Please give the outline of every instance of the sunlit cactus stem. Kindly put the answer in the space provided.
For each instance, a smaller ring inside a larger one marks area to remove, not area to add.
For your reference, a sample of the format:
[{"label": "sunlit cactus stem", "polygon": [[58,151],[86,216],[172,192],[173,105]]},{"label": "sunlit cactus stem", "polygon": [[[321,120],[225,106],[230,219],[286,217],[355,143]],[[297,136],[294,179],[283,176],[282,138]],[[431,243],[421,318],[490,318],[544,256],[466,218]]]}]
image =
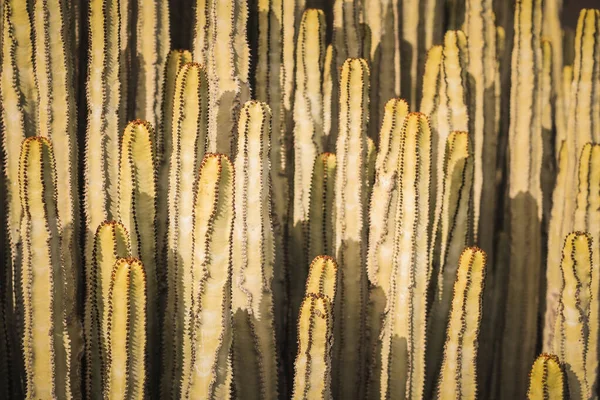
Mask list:
[{"label": "sunlit cactus stem", "polygon": [[447,141],[443,180],[441,186],[438,190],[442,190],[441,204],[437,205],[434,227],[433,245],[431,249],[433,278],[437,285],[434,289],[432,308],[429,315],[428,327],[427,386],[430,395],[434,394],[432,390],[435,384],[435,379],[443,362],[444,340],[446,340],[446,332],[450,330],[452,302],[457,272],[460,268],[459,260],[465,247],[472,242],[473,233],[472,224],[472,214],[473,158],[468,132],[452,132]]},{"label": "sunlit cactus stem", "polygon": [[335,302],[338,285],[338,268],[337,264],[333,258],[324,254],[313,259],[309,268],[309,274],[307,280],[305,292],[306,296],[310,294],[321,294],[327,296],[327,297],[333,305]]},{"label": "sunlit cactus stem", "polygon": [[478,338],[481,316],[484,284],[486,273],[486,254],[480,248],[467,248],[462,253],[459,260],[447,328],[446,341],[443,353],[443,360],[438,383],[438,399],[476,399],[478,394],[477,379],[477,368]]},{"label": "sunlit cactus stem", "polygon": [[333,313],[331,301],[326,295],[309,293],[305,298],[301,306],[298,322],[298,336],[299,348],[295,363],[295,373],[293,399],[331,399],[331,381],[332,365],[331,348],[333,336]]},{"label": "sunlit cactus stem", "polygon": [[569,233],[565,240],[561,265],[562,281],[555,328],[554,341],[554,351],[560,359],[564,362],[570,398],[577,399],[586,399],[593,398],[597,385],[598,355],[598,322],[599,300],[596,296],[599,288],[599,265],[593,263],[592,249],[593,241],[589,233],[579,232]]},{"label": "sunlit cactus stem", "polygon": [[191,366],[187,377],[182,380],[182,398],[223,399],[231,399],[233,384],[231,358],[232,323],[231,318],[231,245],[234,211],[234,167],[226,156],[217,154],[207,154],[203,161],[197,183],[194,204],[194,262],[191,276],[193,288],[192,304],[194,317],[187,335],[191,335],[191,341],[194,345],[191,355]]},{"label": "sunlit cactus stem", "polygon": [[147,294],[148,358],[149,364],[148,375],[151,379],[150,387],[155,388],[159,371],[157,362],[159,358],[158,276],[156,246],[156,177],[154,163],[153,145],[151,139],[154,135],[154,131],[147,121],[135,120],[128,124],[124,131],[121,152],[119,190],[119,219],[130,234],[132,255],[141,259],[144,265],[145,273],[145,282]]},{"label": "sunlit cactus stem", "polygon": [[529,388],[527,394],[528,400],[561,400],[566,399],[564,374],[563,373],[562,366],[559,360],[555,355],[542,353],[535,361],[529,374]]},{"label": "sunlit cactus stem", "polygon": [[271,215],[271,186],[269,156],[271,131],[271,110],[265,103],[252,101],[246,103],[242,109],[238,126],[238,147],[235,162],[236,175],[235,180],[235,217],[234,221],[232,261],[233,266],[232,297],[234,375],[236,394],[242,398],[277,398],[277,359],[275,344],[272,283],[274,270],[274,240]]},{"label": "sunlit cactus stem", "polygon": [[22,340],[22,350],[25,363],[27,399],[72,398],[72,374],[71,343],[67,326],[67,311],[66,294],[70,292],[73,282],[69,281],[64,268],[60,234],[61,230],[57,200],[55,161],[51,144],[47,139],[40,137],[30,137],[23,142],[20,160],[19,175],[20,196],[23,213],[21,224],[21,238],[23,245],[23,260],[20,270],[19,278],[23,294],[19,308],[23,310],[24,330]]},{"label": "sunlit cactus stem", "polygon": [[189,371],[193,346],[189,332],[191,328],[193,294],[194,290],[190,279],[193,267],[193,222],[195,185],[204,154],[208,132],[208,81],[204,68],[196,63],[187,63],[182,66],[177,74],[173,96],[172,116],[168,119],[172,125],[165,129],[169,136],[165,138],[165,154],[164,167],[167,171],[163,176],[168,174],[167,228],[161,232],[165,235],[159,238],[165,251],[167,294],[165,314],[163,320],[161,397],[174,399],[180,396],[180,382]]},{"label": "sunlit cactus stem", "polygon": [[332,153],[321,153],[315,160],[312,176],[312,181],[310,191],[310,205],[308,217],[308,259],[311,260],[320,255],[328,255],[333,256],[335,252],[334,249],[335,241],[334,237],[335,229],[335,194],[336,156]]},{"label": "sunlit cactus stem", "polygon": [[147,398],[147,354],[147,319],[147,294],[146,276],[144,266],[140,260],[132,258],[121,258],[116,261],[112,273],[108,297],[106,305],[108,310],[107,321],[107,354],[106,369],[104,379],[104,398],[112,400],[129,399],[135,399],[142,400]]},{"label": "sunlit cactus stem", "polygon": [[129,234],[121,223],[110,221],[106,221],[101,224],[96,231],[94,247],[94,258],[85,274],[85,289],[84,326],[86,343],[85,396],[92,399],[102,398],[103,384],[103,369],[107,362],[106,353],[108,346],[108,331],[105,323],[108,319],[109,291],[113,269],[118,258],[129,258],[131,252]]},{"label": "sunlit cactus stem", "polygon": [[390,274],[389,293],[385,310],[384,328],[380,337],[381,359],[379,398],[399,399],[404,398],[420,398],[424,397],[425,375],[425,362],[427,323],[426,319],[430,270],[429,241],[430,209],[429,196],[431,165],[431,134],[427,117],[419,113],[411,113],[406,118],[403,130],[401,151],[396,182],[399,191],[395,215],[394,234],[391,258],[392,270]]},{"label": "sunlit cactus stem", "polygon": [[364,266],[367,253],[367,176],[367,133],[369,98],[369,70],[365,59],[352,58],[345,61],[341,71],[339,106],[339,130],[337,140],[337,167],[335,185],[336,228],[335,233],[335,257],[339,264],[340,276],[340,283],[334,330],[334,334],[337,339],[334,349],[334,359],[333,396],[348,399],[364,397],[365,382],[364,378],[367,348],[366,337],[367,276]]}]

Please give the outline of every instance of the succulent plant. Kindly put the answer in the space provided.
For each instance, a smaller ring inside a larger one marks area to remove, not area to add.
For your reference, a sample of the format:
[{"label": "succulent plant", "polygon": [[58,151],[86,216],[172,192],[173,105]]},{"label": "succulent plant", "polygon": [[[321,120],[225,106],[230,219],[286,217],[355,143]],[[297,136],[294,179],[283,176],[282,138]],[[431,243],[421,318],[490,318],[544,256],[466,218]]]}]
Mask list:
[{"label": "succulent plant", "polygon": [[543,352],[534,362],[529,377],[529,387],[527,397],[530,400],[548,399],[551,400],[561,400],[566,398],[563,368],[557,356]]}]

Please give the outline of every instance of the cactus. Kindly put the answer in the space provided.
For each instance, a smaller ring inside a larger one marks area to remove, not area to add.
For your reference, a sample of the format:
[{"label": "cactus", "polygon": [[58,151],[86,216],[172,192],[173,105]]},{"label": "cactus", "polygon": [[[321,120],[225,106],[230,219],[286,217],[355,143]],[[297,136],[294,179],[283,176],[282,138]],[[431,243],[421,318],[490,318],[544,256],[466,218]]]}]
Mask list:
[{"label": "cactus", "polygon": [[305,297],[311,294],[320,294],[326,296],[333,305],[335,303],[338,281],[338,265],[332,257],[323,255],[314,258],[309,268],[309,273],[306,284]]},{"label": "cactus", "polygon": [[486,272],[486,254],[480,248],[466,248],[460,257],[448,323],[445,347],[438,387],[438,399],[450,398],[477,399],[477,372],[476,367],[479,329],[480,325],[484,284]]},{"label": "cactus", "polygon": [[380,398],[422,398],[424,390],[425,378],[426,317],[430,268],[430,259],[428,251],[429,235],[429,196],[431,161],[431,134],[427,117],[419,113],[410,113],[405,122],[397,180],[399,194],[396,208],[393,247],[391,258],[392,270],[390,274],[389,293],[380,341],[382,366],[380,376],[379,388]]},{"label": "cactus", "polygon": [[598,265],[593,263],[592,238],[588,233],[576,232],[567,235],[563,249],[563,257],[561,263],[562,282],[560,292],[554,338],[554,351],[565,364],[566,376],[568,383],[570,398],[579,398],[584,399],[593,397],[597,383],[598,357],[598,321],[599,301],[595,296],[599,289],[599,280]]},{"label": "cactus", "polygon": [[363,397],[366,350],[364,341],[366,337],[365,327],[367,287],[366,272],[364,268],[366,257],[367,212],[366,183],[368,108],[369,104],[368,93],[369,71],[367,63],[364,59],[351,58],[346,60],[341,71],[339,129],[337,140],[337,166],[335,186],[336,209],[335,250],[340,272],[339,306],[335,310],[336,315],[334,333],[338,340],[334,350],[334,358],[340,367],[334,366],[336,373],[333,377],[333,396],[349,399]]},{"label": "cactus", "polygon": [[171,45],[170,38],[169,3],[159,0],[150,1],[138,0],[136,3],[137,11],[135,19],[136,23],[134,64],[136,68],[135,101],[135,117],[147,121],[153,126],[157,127],[161,126],[161,110],[163,99],[163,86],[164,69]]},{"label": "cactus", "polygon": [[[565,120],[564,124],[566,127],[566,116],[570,107],[570,97],[571,87],[573,79],[573,65],[565,65],[562,70],[562,74],[559,80],[555,82],[555,86],[560,84],[563,88],[563,100],[562,105]],[[566,128],[563,130],[558,130],[556,135],[555,144],[555,148],[560,148],[561,143],[566,140],[567,136]]]},{"label": "cactus", "polygon": [[295,363],[295,371],[293,399],[331,399],[331,388],[330,390],[332,368],[331,363],[331,348],[333,328],[333,312],[331,303],[328,297],[322,294],[308,293],[301,306],[298,322],[298,336],[299,348]]},{"label": "cactus", "polygon": [[86,355],[85,393],[88,398],[101,398],[103,391],[103,366],[107,363],[106,354],[108,347],[108,330],[105,322],[108,318],[109,293],[113,268],[119,258],[129,258],[131,254],[129,234],[122,224],[114,221],[105,221],[98,227],[95,237],[93,262],[90,269],[86,271],[86,296],[84,322],[86,345]]},{"label": "cactus", "polygon": [[525,396],[527,388],[527,372],[535,356],[535,343],[537,332],[537,315],[539,286],[541,267],[541,236],[542,198],[540,179],[542,162],[541,87],[540,79],[542,66],[542,56],[540,36],[542,12],[540,0],[523,0],[517,3],[515,17],[515,43],[513,48],[509,138],[508,214],[507,221],[510,243],[510,268],[506,276],[506,303],[502,341],[502,357],[500,369],[501,396],[508,398]]},{"label": "cactus", "polygon": [[545,399],[552,400],[562,400],[567,397],[564,391],[565,383],[561,363],[555,355],[543,353],[534,361],[529,377],[529,387],[527,395],[528,400],[541,400]]},{"label": "cactus", "polygon": [[167,151],[170,158],[168,167],[169,183],[167,206],[167,235],[160,238],[166,253],[167,285],[166,308],[163,323],[162,351],[164,364],[161,385],[161,398],[179,398],[179,383],[188,370],[193,346],[190,335],[186,333],[190,330],[192,316],[193,288],[189,278],[193,268],[193,221],[195,184],[204,154],[208,132],[208,81],[204,70],[198,63],[187,63],[180,68],[175,84],[172,124],[169,129],[171,149]]},{"label": "cactus", "polygon": [[23,318],[24,324],[22,342],[22,349],[25,362],[26,382],[26,399],[49,398],[72,398],[73,386],[79,384],[73,379],[72,370],[71,345],[69,332],[67,326],[68,305],[66,296],[72,290],[64,267],[60,233],[61,229],[57,199],[55,161],[52,146],[46,138],[34,136],[23,141],[20,159],[19,174],[20,195],[23,214],[21,225],[21,240],[23,244],[23,261],[21,265],[19,277],[23,295],[20,307],[24,312]]},{"label": "cactus", "polygon": [[249,49],[246,37],[246,27],[248,16],[247,1],[196,0],[193,40],[193,60],[206,66],[210,85],[209,128],[207,144],[207,150],[213,152],[234,153],[235,145],[234,133],[240,106],[250,99],[249,72]]},{"label": "cactus", "polygon": [[337,166],[335,153],[321,153],[315,160],[312,176],[312,180],[310,192],[310,203],[308,219],[308,259],[313,259],[320,255],[328,255],[333,256],[335,241],[334,237],[335,229],[335,219],[334,215],[335,209],[335,179]]},{"label": "cactus", "polygon": [[228,399],[232,398],[231,333],[231,245],[234,210],[234,172],[232,164],[226,156],[217,154],[207,154],[202,163],[196,189],[194,204],[194,259],[191,277],[193,290],[192,297],[193,317],[189,331],[184,333],[191,335],[191,341],[194,345],[191,354],[190,367],[182,382],[182,398],[209,398]]},{"label": "cactus", "polygon": [[546,39],[541,39],[542,53],[542,75],[540,80],[541,92],[542,113],[541,118],[543,147],[542,166],[540,181],[542,192],[542,211],[543,229],[545,230],[551,214],[552,201],[552,190],[554,186],[554,181],[556,173],[554,167],[556,158],[555,157],[553,145],[554,138],[553,125],[553,117],[555,106],[555,98],[552,93],[554,85],[552,79],[552,61],[555,54],[551,42]]},{"label": "cactus", "polygon": [[147,308],[147,284],[144,266],[140,260],[132,258],[119,258],[113,268],[107,302],[107,362],[104,381],[104,398],[113,399],[146,399],[147,375]]},{"label": "cactus", "polygon": [[244,398],[277,398],[277,360],[275,348],[272,284],[274,272],[274,241],[271,216],[271,186],[269,157],[271,129],[271,110],[265,103],[251,101],[245,104],[240,114],[237,155],[235,161],[236,176],[235,183],[235,215],[233,231],[233,242],[232,261],[233,267],[232,300],[234,362],[234,376],[237,396]]},{"label": "cactus", "polygon": [[332,101],[333,97],[333,87],[334,89],[333,80],[334,78],[332,68],[334,68],[333,49],[331,43],[326,49],[324,67],[322,88],[323,96],[323,143],[329,147],[333,147],[331,143],[334,136],[332,136],[332,123],[335,123],[335,116],[332,117],[332,109],[334,102]]},{"label": "cactus", "polygon": [[445,331],[450,332],[452,297],[452,288],[455,284],[457,270],[460,275],[460,264],[459,260],[464,249],[472,240],[473,233],[471,224],[472,214],[473,159],[468,132],[452,132],[447,141],[443,179],[441,189],[443,193],[441,204],[437,205],[431,251],[432,257],[432,272],[435,276],[434,281],[437,285],[433,298],[434,299],[428,322],[429,327],[427,365],[430,396],[432,392],[434,378],[443,362],[442,354],[444,350]]}]

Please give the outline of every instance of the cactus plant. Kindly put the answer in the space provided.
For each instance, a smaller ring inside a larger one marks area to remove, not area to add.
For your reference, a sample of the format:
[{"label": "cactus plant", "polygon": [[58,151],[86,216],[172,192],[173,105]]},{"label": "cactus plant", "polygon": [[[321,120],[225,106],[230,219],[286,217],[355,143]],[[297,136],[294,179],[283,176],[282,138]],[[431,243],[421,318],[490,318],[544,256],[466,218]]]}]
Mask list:
[{"label": "cactus plant", "polygon": [[301,306],[298,323],[298,336],[299,348],[295,363],[295,373],[293,399],[331,399],[331,388],[330,390],[332,368],[331,363],[331,350],[333,327],[333,312],[330,299],[323,294],[308,293]]},{"label": "cactus plant", "polygon": [[334,236],[335,228],[335,179],[337,166],[335,153],[321,153],[315,160],[312,176],[312,181],[310,191],[310,203],[308,219],[308,259],[313,259],[320,255],[334,255],[334,250],[335,240]]},{"label": "cactus plant", "polygon": [[599,280],[598,265],[593,263],[592,248],[592,237],[587,233],[576,232],[568,234],[565,240],[561,265],[562,281],[558,306],[554,338],[554,350],[560,359],[565,363],[566,376],[568,383],[570,398],[592,398],[597,384],[598,356],[598,317],[599,307],[598,300],[595,296],[599,289]]},{"label": "cactus plant", "polygon": [[338,265],[332,257],[324,255],[315,257],[309,268],[309,273],[306,284],[305,297],[311,294],[325,295],[333,305],[335,303],[338,281]]},{"label": "cactus plant", "polygon": [[146,276],[144,266],[140,260],[131,258],[127,259],[119,258],[113,268],[107,302],[107,331],[106,370],[104,374],[104,398],[113,399],[142,399],[146,398],[147,374],[147,305]]},{"label": "cactus plant", "polygon": [[529,377],[529,387],[527,397],[530,400],[539,400],[543,399],[554,400],[562,400],[567,397],[564,390],[565,384],[561,363],[555,355],[543,353],[534,361]]},{"label": "cactus plant", "polygon": [[483,293],[486,270],[486,254],[480,248],[466,248],[460,256],[451,308],[448,321],[446,341],[444,347],[444,353],[438,386],[438,399],[455,398],[473,399],[477,398],[477,374],[476,365],[478,345],[478,336],[481,319]]}]

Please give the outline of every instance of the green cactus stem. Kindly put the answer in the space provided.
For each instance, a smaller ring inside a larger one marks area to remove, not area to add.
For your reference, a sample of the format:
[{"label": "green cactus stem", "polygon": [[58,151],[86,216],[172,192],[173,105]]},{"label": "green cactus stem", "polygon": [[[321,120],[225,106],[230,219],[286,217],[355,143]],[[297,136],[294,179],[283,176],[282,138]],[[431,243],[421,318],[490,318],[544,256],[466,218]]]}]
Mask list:
[{"label": "green cactus stem", "polygon": [[328,255],[333,256],[335,252],[334,248],[335,242],[334,236],[335,230],[335,180],[337,164],[335,154],[331,153],[321,153],[315,160],[312,176],[312,180],[310,192],[310,205],[308,219],[308,260],[313,259],[320,255]]},{"label": "green cactus stem", "polygon": [[529,377],[529,387],[527,395],[528,400],[562,400],[566,398],[564,376],[561,363],[555,355],[543,353],[534,361]]}]

